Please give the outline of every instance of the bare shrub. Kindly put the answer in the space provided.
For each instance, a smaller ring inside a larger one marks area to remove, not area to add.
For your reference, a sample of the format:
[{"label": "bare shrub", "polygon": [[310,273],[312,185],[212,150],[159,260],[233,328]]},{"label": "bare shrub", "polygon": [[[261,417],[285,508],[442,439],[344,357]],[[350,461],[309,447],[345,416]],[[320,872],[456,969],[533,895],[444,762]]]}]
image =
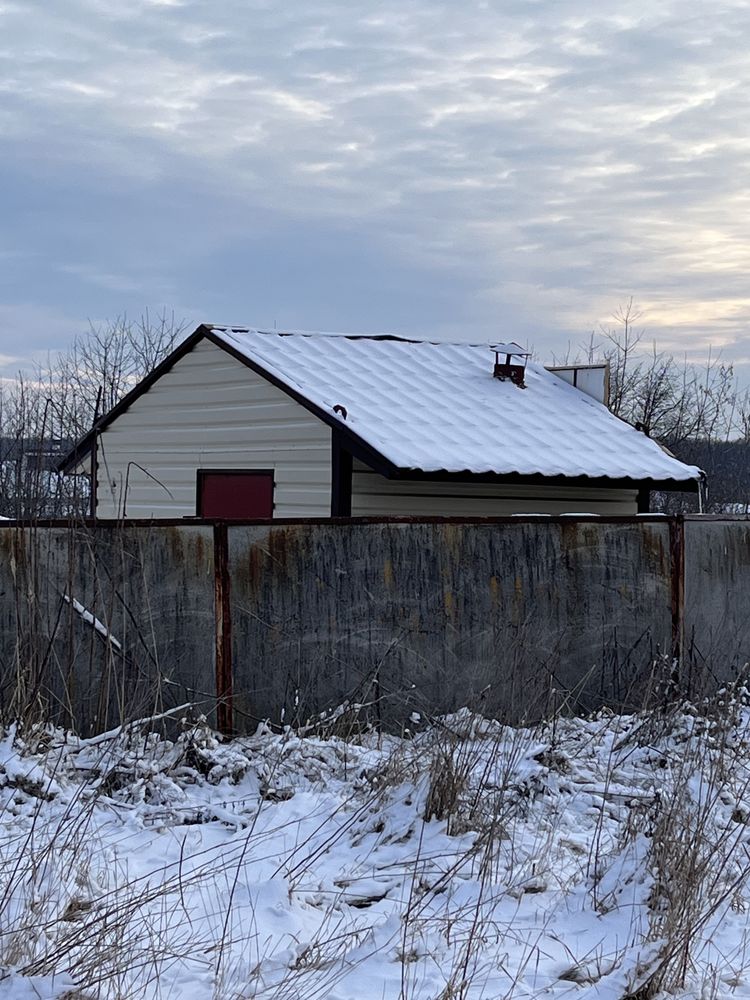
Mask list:
[{"label": "bare shrub", "polygon": [[[509,727],[464,710],[437,720],[407,739],[363,730],[351,739],[263,727],[253,736],[224,743],[199,719],[170,741],[154,735],[159,719],[123,726],[87,740],[40,727],[15,737],[16,759],[3,747],[0,792],[7,813],[0,835],[0,962],[26,975],[63,974],[75,981],[80,997],[170,996],[172,967],[185,969],[200,955],[208,974],[195,996],[287,998],[344,995],[382,976],[382,995],[421,1000],[538,995],[568,987],[645,1000],[661,992],[704,985],[720,994],[750,967],[736,938],[736,953],[707,951],[722,920],[748,906],[746,849],[750,766],[747,710],[740,693],[725,692],[709,705],[624,716],[603,712],[593,718],[554,718],[533,727]],[[127,870],[131,838],[154,861],[137,873]]]},{"label": "bare shrub", "polygon": [[[671,780],[656,798],[652,819],[650,863],[654,876],[650,902],[652,939],[662,943],[659,963],[641,991],[645,997],[682,988],[694,967],[696,938],[709,921],[725,907],[730,907],[750,877],[750,853],[747,847],[745,807],[734,805],[745,801],[750,790],[750,770],[746,744],[736,738],[736,699],[725,692],[723,713],[718,716],[688,716],[688,731],[681,748],[673,754]],[[731,807],[728,823],[717,825],[717,815]]]}]

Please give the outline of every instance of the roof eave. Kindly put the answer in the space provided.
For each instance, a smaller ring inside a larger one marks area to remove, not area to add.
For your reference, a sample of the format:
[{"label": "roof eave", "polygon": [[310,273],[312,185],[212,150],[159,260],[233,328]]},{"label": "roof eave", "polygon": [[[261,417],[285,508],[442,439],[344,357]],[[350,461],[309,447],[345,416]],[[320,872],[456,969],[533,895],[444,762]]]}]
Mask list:
[{"label": "roof eave", "polygon": [[56,466],[58,472],[66,472],[80,464],[93,449],[97,435],[130,406],[200,341],[206,339],[278,388],[328,425],[340,444],[345,446],[355,457],[369,465],[373,470],[390,479],[436,480],[514,484],[620,489],[646,489],[668,491],[698,492],[700,477],[685,480],[637,478],[628,478],[547,476],[543,474],[450,472],[443,470],[429,472],[399,467],[347,425],[346,420],[314,403],[258,362],[251,359],[213,332],[214,328],[211,324],[202,324],[110,410],[100,418]]},{"label": "roof eave", "polygon": [[705,474],[681,480],[673,479],[656,479],[652,477],[619,477],[565,476],[561,475],[551,476],[540,473],[525,474],[521,473],[495,473],[491,472],[475,473],[469,471],[453,472],[442,470],[428,472],[411,468],[396,468],[388,478],[417,481],[435,481],[475,483],[480,482],[501,485],[528,485],[577,488],[648,490],[670,492],[675,491],[697,493]]}]

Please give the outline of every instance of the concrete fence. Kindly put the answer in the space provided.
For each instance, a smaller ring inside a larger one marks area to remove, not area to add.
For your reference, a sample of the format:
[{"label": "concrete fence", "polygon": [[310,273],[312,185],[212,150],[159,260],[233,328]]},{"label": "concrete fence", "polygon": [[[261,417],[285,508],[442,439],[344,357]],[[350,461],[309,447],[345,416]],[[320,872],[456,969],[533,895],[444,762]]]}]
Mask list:
[{"label": "concrete fence", "polygon": [[679,690],[697,698],[738,673],[750,657],[750,519],[642,516],[634,518],[583,517],[480,519],[362,520],[247,523],[194,521],[3,524],[0,528],[0,709],[6,718],[37,710],[84,733],[189,702],[225,731],[249,731],[265,718],[277,724],[300,722],[345,702],[362,705],[361,715],[387,726],[406,724],[413,712],[432,714],[467,705],[510,720],[538,717],[554,708],[636,707]]}]

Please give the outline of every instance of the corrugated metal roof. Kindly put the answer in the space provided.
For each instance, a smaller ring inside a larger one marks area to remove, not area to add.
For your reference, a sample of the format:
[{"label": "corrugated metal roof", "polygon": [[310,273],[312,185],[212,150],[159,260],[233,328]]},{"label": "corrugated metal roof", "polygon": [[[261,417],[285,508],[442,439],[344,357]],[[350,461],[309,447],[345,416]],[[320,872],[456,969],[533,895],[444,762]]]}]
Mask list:
[{"label": "corrugated metal roof", "polygon": [[651,439],[611,414],[605,407],[535,363],[527,364],[525,389],[492,377],[493,357],[488,345],[437,343],[396,338],[292,333],[212,327],[213,335],[349,428],[398,468],[427,472],[482,473],[691,481],[700,478],[700,469],[678,462]]}]

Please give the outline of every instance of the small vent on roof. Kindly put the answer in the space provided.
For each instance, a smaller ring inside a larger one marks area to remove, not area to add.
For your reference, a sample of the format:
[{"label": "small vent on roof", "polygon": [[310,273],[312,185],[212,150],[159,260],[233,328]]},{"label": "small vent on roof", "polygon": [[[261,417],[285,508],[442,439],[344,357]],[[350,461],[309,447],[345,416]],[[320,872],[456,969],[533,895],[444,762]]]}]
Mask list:
[{"label": "small vent on roof", "polygon": [[[521,389],[526,387],[524,378],[527,360],[531,353],[523,350],[521,346],[513,342],[506,344],[491,345],[490,349],[494,352],[495,360],[493,376],[501,380],[509,380]],[[504,357],[504,362],[500,359]]]}]

